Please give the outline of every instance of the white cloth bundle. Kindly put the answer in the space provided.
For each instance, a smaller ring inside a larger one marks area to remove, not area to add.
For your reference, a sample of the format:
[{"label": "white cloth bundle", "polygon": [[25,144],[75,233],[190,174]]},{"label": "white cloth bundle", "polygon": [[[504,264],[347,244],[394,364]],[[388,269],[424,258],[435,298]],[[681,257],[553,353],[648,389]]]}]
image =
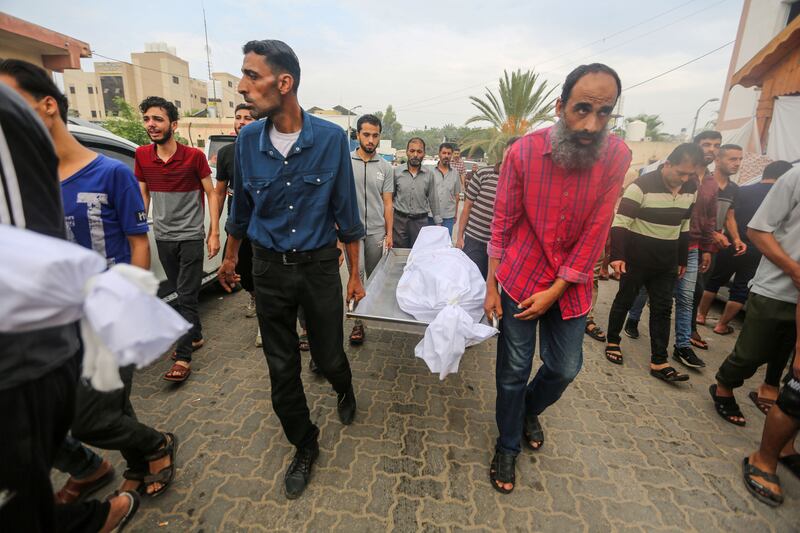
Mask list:
[{"label": "white cloth bundle", "polygon": [[0,295],[0,332],[25,332],[71,323],[79,319],[84,348],[83,377],[89,379],[96,390],[107,391],[122,387],[118,367],[135,363],[140,368],[149,364],[165,352],[178,338],[189,330],[191,325],[169,306],[156,297],[158,282],[151,272],[129,265],[117,265],[106,271],[106,260],[95,252],[71,243],[7,225],[0,225]]},{"label": "white cloth bundle", "polygon": [[415,348],[415,355],[425,361],[431,371],[439,374],[440,379],[444,379],[448,374],[457,372],[460,361],[466,347],[482,342],[498,332],[495,328],[479,323],[484,314],[485,282],[475,264],[459,249],[452,247],[449,232],[445,227],[430,226],[422,229],[413,247],[397,287],[396,296],[400,308],[417,319],[429,323],[423,339]]}]

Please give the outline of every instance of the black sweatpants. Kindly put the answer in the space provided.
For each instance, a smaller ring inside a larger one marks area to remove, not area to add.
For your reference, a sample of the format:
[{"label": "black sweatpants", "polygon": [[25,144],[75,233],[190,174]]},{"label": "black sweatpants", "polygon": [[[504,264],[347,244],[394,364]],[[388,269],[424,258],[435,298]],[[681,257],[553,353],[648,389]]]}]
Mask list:
[{"label": "black sweatpants", "polygon": [[50,473],[57,451],[63,442],[72,421],[75,392],[79,377],[81,357],[79,353],[62,365],[40,378],[0,392],[0,425],[5,431],[0,443],[0,530],[12,532],[38,532],[99,531],[108,516],[110,504],[96,500],[55,507]]},{"label": "black sweatpants", "polygon": [[299,306],[304,310],[312,359],[337,393],[346,393],[352,385],[350,365],[344,350],[342,286],[337,258],[313,262],[287,265],[262,259],[259,255],[260,248],[254,247],[253,266],[257,313],[263,340],[263,349],[269,370],[272,404],[289,442],[299,448],[311,446],[316,442],[319,430],[312,422],[301,379],[301,363],[296,325]]},{"label": "black sweatpants", "polygon": [[192,341],[202,339],[202,328],[199,316],[199,294],[202,282],[203,272],[204,244],[203,240],[176,241],[166,241],[156,240],[159,259],[167,277],[177,293],[176,310],[186,321],[192,324],[192,328],[178,340],[176,347],[176,356],[178,360],[190,362],[192,357]]}]

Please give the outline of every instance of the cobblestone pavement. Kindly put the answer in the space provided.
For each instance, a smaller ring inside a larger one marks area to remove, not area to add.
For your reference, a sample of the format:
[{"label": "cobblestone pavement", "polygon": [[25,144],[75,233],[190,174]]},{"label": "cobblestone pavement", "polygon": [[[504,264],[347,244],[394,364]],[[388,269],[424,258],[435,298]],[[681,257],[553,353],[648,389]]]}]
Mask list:
[{"label": "cobblestone pavement", "polygon": [[[304,363],[303,377],[313,417],[321,429],[321,453],[308,491],[298,500],[289,503],[282,494],[282,476],[293,454],[269,402],[269,383],[263,354],[253,346],[256,320],[244,318],[245,293],[223,296],[214,291],[204,296],[201,309],[207,345],[196,353],[193,375],[185,385],[175,387],[159,379],[169,365],[164,360],[137,374],[133,401],[141,418],[159,428],[175,432],[180,438],[177,478],[172,488],[160,498],[145,501],[129,531],[166,531],[411,531],[797,531],[800,526],[800,482],[783,468],[778,469],[788,499],[780,509],[771,509],[752,498],[741,482],[741,459],[757,446],[764,419],[745,395],[759,383],[760,373],[737,393],[748,424],[738,429],[717,417],[707,391],[714,373],[736,339],[701,330],[711,343],[711,350],[702,354],[709,366],[684,385],[670,386],[647,375],[648,337],[622,342],[627,356],[623,368],[609,364],[602,354],[603,344],[586,337],[584,369],[562,399],[542,416],[547,442],[540,452],[523,451],[518,462],[516,491],[505,497],[490,488],[487,472],[496,433],[495,419],[494,340],[467,350],[459,372],[440,382],[412,352],[420,336],[368,327],[366,344],[349,350],[359,405],[356,424],[343,428],[335,412],[335,395],[325,380],[312,376]],[[617,283],[602,282],[598,321],[603,326]],[[114,460],[119,474],[123,468],[118,453],[105,453]]]}]

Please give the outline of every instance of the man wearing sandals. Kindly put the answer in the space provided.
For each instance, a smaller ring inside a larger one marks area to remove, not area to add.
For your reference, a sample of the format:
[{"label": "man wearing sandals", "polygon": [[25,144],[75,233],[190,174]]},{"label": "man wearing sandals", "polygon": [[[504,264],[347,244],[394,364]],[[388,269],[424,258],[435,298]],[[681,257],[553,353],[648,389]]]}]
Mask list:
[{"label": "man wearing sandals", "polygon": [[676,280],[685,274],[688,261],[690,216],[697,192],[696,176],[703,171],[703,153],[696,144],[686,143],[678,146],[655,171],[645,174],[630,184],[625,191],[611,229],[611,267],[621,274],[620,285],[609,314],[606,354],[607,360],[618,365],[623,363],[620,334],[627,314],[642,286],[646,287],[650,301],[651,375],[668,382],[687,381],[689,376],[678,372],[667,363],[667,350],[670,332],[672,301]]},{"label": "man wearing sandals", "polygon": [[[743,327],[732,352],[721,365],[716,375],[717,382],[709,388],[717,411],[724,420],[740,426],[745,425],[745,420],[734,396],[734,389],[742,386],[745,380],[750,379],[763,364],[771,364],[777,369],[784,369],[796,343],[795,313],[800,285],[800,203],[800,167],[786,172],[774,185],[748,224],[747,236],[763,255],[751,285],[747,311]],[[768,397],[758,403],[768,404]]]},{"label": "man wearing sandals", "polygon": [[[128,523],[139,508],[139,495],[133,492],[121,492],[102,502],[93,499],[69,506],[55,505],[50,475],[57,449],[66,436],[74,414],[74,398],[79,378],[82,355],[77,323],[31,331],[0,334],[3,356],[0,360],[0,421],[5,432],[0,444],[0,529],[7,531],[43,532],[73,530],[109,532]],[[58,179],[58,155],[41,121],[51,124],[66,116],[67,100],[58,90],[47,72],[29,63],[17,60],[0,61],[0,145],[4,147],[0,162],[0,224],[9,224],[61,239],[66,235]]]},{"label": "man wearing sandals", "polygon": [[[524,136],[510,148],[498,181],[491,238],[488,248],[489,262],[485,308],[486,315],[501,318],[496,370],[496,418],[499,434],[489,472],[492,488],[502,493],[512,492],[515,482],[515,464],[522,440],[536,451],[545,441],[538,417],[560,396],[577,375],[582,363],[582,341],[592,293],[592,270],[604,247],[613,213],[631,157],[630,151],[619,138],[607,135],[607,127],[622,86],[617,73],[604,64],[581,65],[568,75],[556,104],[559,123]],[[538,328],[543,364],[529,385]]]},{"label": "man wearing sandals", "polygon": [[365,296],[359,273],[360,243],[366,232],[359,216],[348,140],[342,128],[302,111],[297,98],[300,70],[298,58],[288,45],[276,39],[246,42],[239,91],[264,119],[242,129],[237,140],[235,159],[242,180],[236,180],[232,213],[225,227],[229,234],[224,261],[217,274],[223,287],[229,291],[238,279],[235,270],[238,248],[245,233],[253,245],[253,267],[257,313],[264,341],[263,349],[269,369],[272,404],[286,436],[297,451],[284,476],[285,496],[290,499],[298,498],[306,488],[319,452],[319,428],[312,422],[301,378],[301,362],[296,325],[298,306],[304,309],[312,359],[337,393],[337,411],[342,424],[352,424],[357,411],[350,366],[344,350],[342,290],[337,239],[345,244],[349,265],[346,299],[358,301]]}]

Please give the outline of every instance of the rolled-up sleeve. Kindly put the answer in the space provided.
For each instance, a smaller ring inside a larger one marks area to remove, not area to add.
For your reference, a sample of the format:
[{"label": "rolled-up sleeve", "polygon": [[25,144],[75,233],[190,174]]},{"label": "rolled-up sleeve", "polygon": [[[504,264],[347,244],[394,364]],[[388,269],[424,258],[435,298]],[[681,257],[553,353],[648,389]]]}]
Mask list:
[{"label": "rolled-up sleeve", "polygon": [[237,239],[242,240],[246,235],[253,208],[252,199],[244,192],[244,178],[242,174],[241,144],[237,138],[234,150],[234,160],[233,199],[227,221],[225,227],[227,233]]},{"label": "rolled-up sleeve", "polygon": [[498,180],[494,211],[494,215],[491,226],[491,238],[487,248],[488,256],[495,259],[501,259],[510,239],[512,231],[523,211],[523,174],[519,147],[521,143],[517,143],[508,153],[505,162],[502,167]]},{"label": "rolled-up sleeve", "polygon": [[337,228],[338,239],[344,243],[356,242],[365,236],[365,228],[361,221],[358,210],[355,184],[347,139],[343,131],[340,136],[339,163],[336,175],[331,199],[334,217]]}]

